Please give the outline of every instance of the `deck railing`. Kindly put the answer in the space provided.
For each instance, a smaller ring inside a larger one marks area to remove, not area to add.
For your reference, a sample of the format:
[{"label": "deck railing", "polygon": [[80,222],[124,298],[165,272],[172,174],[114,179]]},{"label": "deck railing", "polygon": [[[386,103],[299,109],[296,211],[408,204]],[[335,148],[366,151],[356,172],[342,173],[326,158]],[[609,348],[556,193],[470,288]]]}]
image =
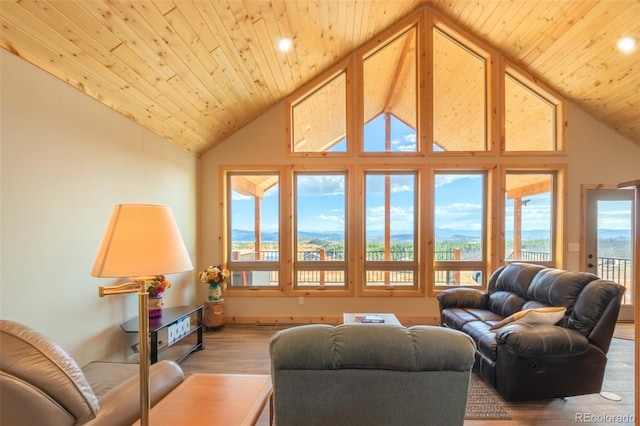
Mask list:
[{"label": "deck railing", "polygon": [[507,257],[506,261],[522,261],[526,262],[528,261],[532,262],[549,261],[551,260],[551,254],[547,252],[522,251],[521,251],[517,252],[513,252]]},{"label": "deck railing", "polygon": [[[345,257],[345,250],[335,249],[318,249],[314,250],[299,250],[296,257],[300,261],[344,261]],[[280,253],[276,250],[264,250],[259,252],[248,251],[244,252],[238,251],[234,252],[234,260],[245,261],[250,261],[258,259],[265,261],[278,261]],[[414,261],[414,249],[407,249],[397,250],[390,251],[390,261]],[[442,251],[435,251],[436,260],[459,260],[460,253],[459,249]],[[381,261],[385,259],[385,255],[383,250],[368,250],[365,254],[366,261]]]},{"label": "deck railing", "polygon": [[[598,257],[596,276],[610,280],[625,286],[626,290],[623,300],[623,304],[630,304],[632,296],[631,288],[632,270],[632,263],[631,259],[608,257]],[[342,271],[298,271],[298,283],[309,283],[309,285],[343,285],[345,277]],[[298,251],[298,261],[343,261],[345,257],[344,250],[324,249]],[[234,260],[249,261],[259,258],[264,261],[278,261],[279,255],[277,250],[264,250],[258,253],[252,252],[234,252]],[[507,260],[512,261],[538,262],[551,260],[551,254],[544,252],[521,251],[508,256]],[[413,283],[414,277],[411,271],[390,271],[392,281],[398,285]],[[460,274],[456,271],[435,271],[435,281],[446,285],[457,282],[453,274]],[[437,261],[460,260],[460,249],[443,251],[435,251],[435,257]],[[413,260],[414,253],[413,249],[393,250],[389,257],[394,261]],[[371,250],[366,252],[366,261],[382,261],[385,256],[384,251],[378,250]],[[368,271],[367,282],[374,283],[379,281],[384,284],[385,280],[381,278],[385,271]],[[270,273],[270,285],[278,285],[278,274],[276,270]]]},{"label": "deck railing", "polygon": [[[596,275],[601,278],[613,281],[624,286],[626,290],[622,303],[625,304],[632,304],[632,263],[631,259],[616,258],[610,257],[598,257]],[[636,282],[636,288],[638,285]]]}]

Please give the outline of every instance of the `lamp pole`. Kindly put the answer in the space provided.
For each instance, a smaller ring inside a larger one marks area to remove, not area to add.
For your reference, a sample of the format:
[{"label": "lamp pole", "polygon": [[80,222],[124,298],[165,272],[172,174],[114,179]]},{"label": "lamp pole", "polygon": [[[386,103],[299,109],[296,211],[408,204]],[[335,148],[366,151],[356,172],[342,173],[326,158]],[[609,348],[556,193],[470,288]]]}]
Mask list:
[{"label": "lamp pole", "polygon": [[139,342],[139,365],[140,387],[140,420],[142,426],[149,426],[150,401],[149,368],[149,344],[148,340],[149,336],[148,299],[148,293],[146,290],[146,280],[145,285],[141,286],[138,295],[138,306],[139,328],[138,338]]}]

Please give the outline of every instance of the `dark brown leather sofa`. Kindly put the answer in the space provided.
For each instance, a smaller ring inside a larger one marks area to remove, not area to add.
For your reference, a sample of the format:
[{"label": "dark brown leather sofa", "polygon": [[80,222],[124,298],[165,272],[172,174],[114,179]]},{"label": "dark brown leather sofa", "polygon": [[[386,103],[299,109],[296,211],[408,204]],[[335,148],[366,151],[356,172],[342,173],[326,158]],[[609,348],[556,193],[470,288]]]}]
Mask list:
[{"label": "dark brown leather sofa", "polygon": [[[477,347],[474,369],[485,381],[493,386],[505,400],[536,400],[587,394],[600,392],[606,366],[607,356],[624,291],[623,286],[588,273],[559,270],[526,263],[512,263],[496,270],[491,276],[486,293],[473,288],[451,288],[438,294],[442,325],[465,332],[473,338]],[[494,331],[489,329],[495,324],[519,311],[552,306],[566,307],[566,314],[555,324],[513,322]]]}]

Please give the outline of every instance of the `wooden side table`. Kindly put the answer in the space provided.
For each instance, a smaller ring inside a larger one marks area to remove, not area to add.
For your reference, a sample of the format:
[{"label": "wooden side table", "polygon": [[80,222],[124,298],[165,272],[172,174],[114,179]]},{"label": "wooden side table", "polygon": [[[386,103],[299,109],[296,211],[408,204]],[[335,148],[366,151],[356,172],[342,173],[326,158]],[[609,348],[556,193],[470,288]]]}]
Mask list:
[{"label": "wooden side table", "polygon": [[224,310],[224,299],[220,299],[215,301],[204,301],[204,324],[205,328],[212,329],[217,329],[221,328],[225,325]]},{"label": "wooden side table", "polygon": [[[173,426],[177,425],[188,426],[210,425],[241,426],[255,425],[266,406],[269,402],[270,424],[272,424],[272,387],[270,375],[214,374],[194,373],[174,389],[150,410],[149,423],[155,426]],[[133,426],[140,426],[139,419]]]}]

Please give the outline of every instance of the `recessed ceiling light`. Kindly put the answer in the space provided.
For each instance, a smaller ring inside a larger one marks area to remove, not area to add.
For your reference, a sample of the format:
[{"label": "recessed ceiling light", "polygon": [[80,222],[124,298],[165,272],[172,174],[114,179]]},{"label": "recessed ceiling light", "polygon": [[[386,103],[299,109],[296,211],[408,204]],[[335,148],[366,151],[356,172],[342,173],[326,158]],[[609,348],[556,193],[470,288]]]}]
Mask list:
[{"label": "recessed ceiling light", "polygon": [[292,48],[293,44],[292,39],[289,37],[282,37],[278,42],[278,49],[282,52],[286,52],[288,51]]},{"label": "recessed ceiling light", "polygon": [[638,41],[635,37],[631,36],[625,36],[621,38],[617,41],[617,46],[620,51],[624,53],[630,53],[634,52],[637,47]]}]

